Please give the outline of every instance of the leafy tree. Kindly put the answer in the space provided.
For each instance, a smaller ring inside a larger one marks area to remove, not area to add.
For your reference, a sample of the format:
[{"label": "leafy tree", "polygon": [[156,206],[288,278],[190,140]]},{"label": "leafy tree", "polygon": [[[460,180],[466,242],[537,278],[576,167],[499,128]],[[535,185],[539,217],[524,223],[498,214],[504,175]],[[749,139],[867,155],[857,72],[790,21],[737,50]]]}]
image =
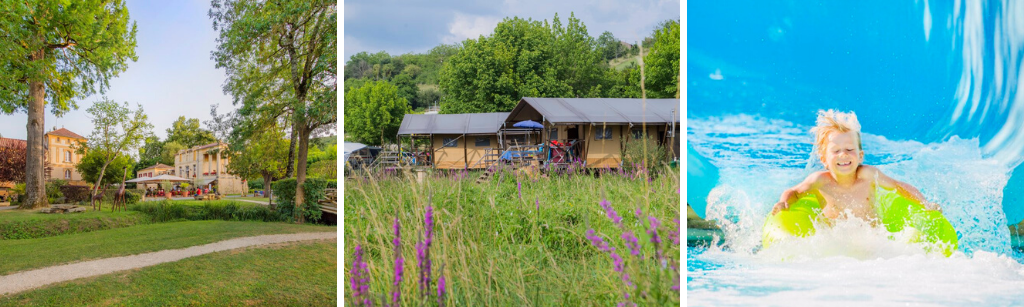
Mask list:
[{"label": "leafy tree", "polygon": [[522,97],[598,97],[606,86],[603,69],[607,66],[594,48],[594,39],[587,34],[586,28],[575,16],[570,16],[568,25],[564,28],[556,15],[551,24],[517,18],[507,18],[497,25],[492,35],[464,41],[461,50],[445,62],[440,73],[440,88],[446,95],[441,105],[441,113],[507,112],[511,110]]},{"label": "leafy tree", "polygon": [[181,116],[173,123],[171,128],[166,129],[167,134],[167,138],[165,142],[176,142],[187,148],[213,143],[217,141],[212,132],[201,128],[199,120],[194,118],[187,118]]},{"label": "leafy tree", "polygon": [[[284,176],[286,168],[285,162],[288,149],[288,144],[283,127],[278,126],[271,129],[267,129],[246,139],[234,139],[230,141],[227,156],[232,160],[227,166],[228,172],[247,179],[259,178],[264,182],[269,183]],[[265,184],[264,195],[270,198],[271,184]]]},{"label": "leafy tree", "polygon": [[359,142],[371,145],[379,145],[383,142],[394,142],[403,116],[411,111],[405,98],[399,97],[397,87],[383,81],[370,81],[361,87],[350,90],[345,96],[345,129],[347,134]]},{"label": "leafy tree", "polygon": [[47,206],[44,184],[44,155],[43,146],[45,105],[49,104],[53,114],[59,117],[72,109],[77,109],[76,99],[81,99],[105,90],[109,85],[108,81],[126,69],[128,60],[136,61],[136,28],[134,23],[129,23],[129,15],[124,0],[97,1],[35,1],[4,2],[0,19],[0,111],[5,114],[24,111],[28,114],[27,128],[26,195],[21,208],[35,208]]},{"label": "leafy tree", "polygon": [[[163,144],[157,136],[150,136],[145,138],[144,145],[139,150],[139,160],[132,171],[133,174],[144,168],[152,166],[158,163],[168,164],[160,160],[163,152]],[[167,165],[173,165],[172,163]]]},{"label": "leafy tree", "polygon": [[398,87],[398,93],[399,97],[404,98],[410,104],[410,108],[416,108],[418,104],[416,100],[418,91],[418,87],[412,82],[412,77],[406,74],[400,74],[395,77],[391,83]]},{"label": "leafy tree", "polygon": [[[277,106],[289,113],[293,143],[298,145],[295,157],[297,187],[294,212],[303,212],[304,194],[303,187],[306,177],[306,157],[310,135],[315,129],[337,123],[337,12],[336,1],[328,0],[299,1],[215,0],[211,4],[210,16],[214,22],[214,28],[220,32],[217,49],[212,53],[218,68],[226,68],[229,79],[224,91],[231,93],[236,103],[241,102],[244,110],[248,104],[249,115],[257,114],[263,123],[274,121],[282,115],[265,108]],[[296,215],[296,222],[303,223],[302,215]]]},{"label": "leafy tree", "polygon": [[654,39],[649,53],[644,56],[645,70],[645,87],[648,98],[674,98],[678,97],[680,65],[680,25],[678,21],[670,20],[663,23],[654,33]]},{"label": "leafy tree", "polygon": [[26,146],[22,143],[18,142],[14,142],[11,144],[0,144],[0,182],[20,182],[24,181],[26,168],[25,166],[27,161]]},{"label": "leafy tree", "polygon": [[[143,144],[145,139],[151,135],[152,124],[148,123],[148,118],[140,104],[136,110],[131,110],[127,101],[122,105],[109,99],[104,99],[93,104],[87,111],[91,116],[94,129],[89,138],[87,146],[77,149],[82,154],[95,151],[101,153],[101,167],[97,173],[95,187],[92,195],[94,196],[96,191],[101,185],[104,176],[97,175],[104,172],[120,156],[136,152]],[[87,173],[81,172],[86,179]]]},{"label": "leafy tree", "polygon": [[171,166],[175,165],[175,158],[179,151],[189,148],[181,144],[173,141],[163,143],[162,151],[159,162]]},{"label": "leafy tree", "polygon": [[605,31],[596,39],[597,48],[601,53],[605,60],[610,60],[619,57],[622,47],[621,43],[614,36],[611,32]]},{"label": "leafy tree", "polygon": [[[122,154],[113,159],[109,163],[105,160],[109,153],[99,150],[91,150],[82,157],[80,161],[75,167],[85,181],[92,182],[120,183],[124,175],[124,169],[127,167],[129,171],[126,179],[131,179],[135,178],[136,173],[131,171],[136,168],[137,163],[131,156]],[[99,179],[101,173],[104,175]]]}]

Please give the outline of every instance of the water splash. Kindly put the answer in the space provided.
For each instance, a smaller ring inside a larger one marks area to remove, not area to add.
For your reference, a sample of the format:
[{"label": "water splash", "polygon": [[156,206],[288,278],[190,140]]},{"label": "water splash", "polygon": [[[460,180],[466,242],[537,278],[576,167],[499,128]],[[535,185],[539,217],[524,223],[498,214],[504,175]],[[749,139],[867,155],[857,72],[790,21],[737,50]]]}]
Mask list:
[{"label": "water splash", "polygon": [[[723,229],[727,248],[736,252],[752,254],[758,250],[761,242],[761,228],[773,205],[777,202],[782,191],[798,183],[811,173],[823,169],[818,159],[812,155],[812,138],[808,132],[810,127],[795,124],[787,121],[743,114],[714,117],[688,119],[688,140],[694,144],[694,148],[720,168],[721,184],[712,190],[708,198],[707,218],[716,221]],[[928,144],[912,141],[893,141],[879,135],[863,133],[863,145],[866,156],[865,164],[874,165],[891,177],[917,187],[928,199],[941,205],[945,215],[960,235],[960,249],[969,255],[979,250],[1004,254],[1010,252],[1010,237],[1005,218],[1000,209],[1002,190],[1007,180],[1007,170],[996,160],[983,158],[978,139],[963,140],[955,136],[944,142]]]}]

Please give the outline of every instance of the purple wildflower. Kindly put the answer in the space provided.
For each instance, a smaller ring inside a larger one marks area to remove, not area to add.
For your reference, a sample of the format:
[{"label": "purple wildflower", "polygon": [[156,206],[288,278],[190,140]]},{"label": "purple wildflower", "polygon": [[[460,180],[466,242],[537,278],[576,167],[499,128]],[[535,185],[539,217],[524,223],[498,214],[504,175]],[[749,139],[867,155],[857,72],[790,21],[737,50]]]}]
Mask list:
[{"label": "purple wildflower", "polygon": [[428,205],[426,209],[425,216],[425,224],[426,240],[428,247],[432,241],[434,225],[433,216],[433,210],[432,206]]},{"label": "purple wildflower", "polygon": [[621,238],[626,242],[626,246],[630,249],[631,254],[638,257],[640,256],[639,245],[637,237],[631,231],[627,231],[622,233]]},{"label": "purple wildflower", "polygon": [[596,235],[594,229],[589,229],[586,233],[586,238],[591,241],[592,244],[600,250],[604,252],[610,252],[614,251],[614,248],[609,246],[602,238]]},{"label": "purple wildflower", "polygon": [[439,306],[443,306],[445,293],[446,293],[446,284],[443,272],[443,266],[442,264],[442,269],[440,273],[440,276],[438,280],[438,288],[437,292],[438,298],[437,297]]},{"label": "purple wildflower", "polygon": [[392,300],[393,306],[398,306],[401,292],[400,284],[403,273],[403,259],[401,255],[400,234],[400,222],[396,216],[393,228],[395,237],[393,241],[395,249],[395,259],[394,278]]},{"label": "purple wildflower", "polygon": [[642,211],[638,203],[636,210],[635,208],[634,214],[637,219],[641,219],[642,213]]},{"label": "purple wildflower", "polygon": [[517,179],[517,188],[518,194],[520,199],[522,199],[521,188],[521,181],[520,183]]},{"label": "purple wildflower", "polygon": [[351,282],[351,286],[353,293],[353,297],[357,303],[366,306],[370,306],[370,299],[367,297],[369,284],[368,279],[369,274],[368,273],[367,263],[363,261],[363,256],[364,252],[361,246],[357,244],[354,255],[355,259],[353,263]]},{"label": "purple wildflower", "polygon": [[655,244],[659,244],[661,242],[657,232],[658,227],[660,226],[660,222],[655,218],[657,217],[650,216],[648,217],[649,223],[649,228],[648,232],[651,236],[651,242]]},{"label": "purple wildflower", "polygon": [[536,209],[539,213],[539,197],[537,197],[535,201],[536,207]]},{"label": "purple wildflower", "polygon": [[600,203],[601,207],[605,210],[607,215],[617,226],[622,227],[621,220],[621,218],[610,205],[610,201],[609,203],[606,199],[603,199]]},{"label": "purple wildflower", "polygon": [[428,205],[425,214],[425,241],[416,244],[417,252],[416,256],[420,275],[419,281],[422,295],[426,296],[427,292],[430,287],[431,277],[431,261],[429,255],[429,250],[432,240],[434,223],[433,222],[433,212],[432,207]]}]

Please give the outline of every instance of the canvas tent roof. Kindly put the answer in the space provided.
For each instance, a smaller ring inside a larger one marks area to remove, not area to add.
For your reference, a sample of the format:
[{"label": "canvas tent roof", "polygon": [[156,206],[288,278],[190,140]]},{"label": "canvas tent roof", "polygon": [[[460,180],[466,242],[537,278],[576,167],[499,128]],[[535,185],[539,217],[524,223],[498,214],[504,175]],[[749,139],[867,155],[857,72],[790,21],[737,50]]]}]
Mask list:
[{"label": "canvas tent roof", "polygon": [[456,114],[406,114],[399,129],[398,135],[426,134],[496,134],[503,123],[510,113],[506,112],[499,112],[497,113],[478,113]]},{"label": "canvas tent roof", "polygon": [[620,98],[542,98],[524,97],[521,101],[512,111],[508,121],[518,121],[528,119],[521,115],[526,106],[531,107],[543,116],[546,121],[557,124],[582,123],[610,123],[614,124],[643,123],[663,123],[680,122],[680,99],[647,99],[644,107],[642,99]]},{"label": "canvas tent roof", "polygon": [[375,149],[379,149],[379,147],[374,147],[359,143],[351,142],[344,142],[343,147],[344,152],[343,153],[343,161],[347,161],[351,154],[365,148]]}]

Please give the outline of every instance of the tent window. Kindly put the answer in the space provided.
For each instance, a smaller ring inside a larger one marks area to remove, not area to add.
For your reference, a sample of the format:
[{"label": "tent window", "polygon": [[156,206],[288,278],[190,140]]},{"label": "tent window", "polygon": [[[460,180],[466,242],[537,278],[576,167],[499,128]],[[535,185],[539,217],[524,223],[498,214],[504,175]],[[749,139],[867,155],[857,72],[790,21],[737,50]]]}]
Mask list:
[{"label": "tent window", "polygon": [[490,146],[490,138],[486,137],[477,137],[475,140],[475,146],[480,147],[485,147]]},{"label": "tent window", "polygon": [[458,147],[458,145],[457,138],[443,138],[443,147]]},{"label": "tent window", "polygon": [[635,139],[640,139],[642,138],[644,134],[642,129],[638,128],[636,128],[631,130],[632,138]]},{"label": "tent window", "polygon": [[552,140],[558,140],[558,129],[556,128],[552,128],[550,129],[549,130],[549,139]]},{"label": "tent window", "polygon": [[598,140],[608,140],[612,139],[612,136],[611,127],[598,127],[596,128],[596,132],[595,139]]}]

